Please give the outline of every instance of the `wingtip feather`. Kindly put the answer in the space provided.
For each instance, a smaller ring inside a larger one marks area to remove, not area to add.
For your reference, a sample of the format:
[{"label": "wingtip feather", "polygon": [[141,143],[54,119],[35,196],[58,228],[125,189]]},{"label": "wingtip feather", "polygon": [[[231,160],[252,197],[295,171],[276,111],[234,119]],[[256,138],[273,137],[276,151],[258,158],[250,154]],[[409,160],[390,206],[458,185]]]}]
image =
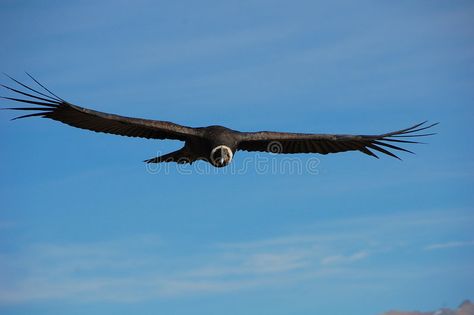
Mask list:
[{"label": "wingtip feather", "polygon": [[46,91],[51,94],[51,97],[56,99],[61,102],[62,100],[63,102],[65,101],[61,98],[57,96],[57,95],[47,88],[37,80],[31,75],[27,72],[25,71],[26,74],[35,82]]},{"label": "wingtip feather", "polygon": [[44,116],[46,114],[44,113],[32,113],[34,114],[29,114],[16,117],[11,119],[11,121],[25,118],[30,117],[40,116]]}]

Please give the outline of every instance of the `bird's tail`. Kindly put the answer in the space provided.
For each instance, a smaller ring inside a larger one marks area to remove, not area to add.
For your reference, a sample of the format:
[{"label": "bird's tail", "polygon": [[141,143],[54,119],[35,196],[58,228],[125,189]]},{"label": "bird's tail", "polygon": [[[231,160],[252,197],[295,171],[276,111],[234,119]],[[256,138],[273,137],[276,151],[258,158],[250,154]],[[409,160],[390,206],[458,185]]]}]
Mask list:
[{"label": "bird's tail", "polygon": [[194,161],[190,156],[185,148],[181,149],[173,152],[160,156],[145,160],[144,162],[147,163],[154,163],[171,162],[175,162],[179,164],[192,164]]}]

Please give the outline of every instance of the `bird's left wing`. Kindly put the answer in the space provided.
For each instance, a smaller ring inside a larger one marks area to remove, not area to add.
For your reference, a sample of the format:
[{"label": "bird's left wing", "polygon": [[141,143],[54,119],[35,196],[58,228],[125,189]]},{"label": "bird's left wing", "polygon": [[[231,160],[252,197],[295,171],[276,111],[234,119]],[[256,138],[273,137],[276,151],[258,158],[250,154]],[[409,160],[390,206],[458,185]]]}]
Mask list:
[{"label": "bird's left wing", "polygon": [[199,130],[195,128],[179,125],[171,122],[134,118],[111,114],[101,112],[74,105],[60,98],[53,93],[30,76],[45,92],[44,93],[32,88],[10,77],[15,82],[27,90],[23,91],[1,84],[1,86],[23,97],[24,98],[10,97],[1,97],[8,100],[32,105],[32,107],[23,107],[5,108],[7,109],[31,112],[13,119],[16,119],[37,116],[56,120],[74,127],[99,132],[131,137],[135,137],[159,139],[172,139],[185,141],[192,137],[199,136]]},{"label": "bird's left wing", "polygon": [[274,153],[317,153],[324,154],[351,151],[358,151],[374,157],[379,157],[372,151],[377,151],[382,153],[399,159],[399,157],[389,150],[412,152],[399,146],[402,144],[410,144],[421,143],[410,140],[406,138],[419,137],[433,135],[433,133],[426,133],[422,134],[417,133],[437,125],[436,123],[428,125],[424,122],[408,128],[388,133],[377,135],[350,135],[328,134],[315,134],[293,133],[270,132],[269,131],[240,133],[240,141],[237,150],[269,152]]}]

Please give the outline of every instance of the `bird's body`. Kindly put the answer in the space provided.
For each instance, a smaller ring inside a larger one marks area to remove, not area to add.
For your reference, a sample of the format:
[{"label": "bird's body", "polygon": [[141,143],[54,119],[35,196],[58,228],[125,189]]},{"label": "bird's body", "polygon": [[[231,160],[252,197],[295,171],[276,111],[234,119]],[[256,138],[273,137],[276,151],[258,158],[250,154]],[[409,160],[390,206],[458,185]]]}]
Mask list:
[{"label": "bird's body", "polygon": [[239,132],[222,126],[213,125],[213,126],[194,128],[198,131],[197,136],[191,137],[186,141],[183,148],[174,152],[147,160],[144,162],[151,163],[169,162],[186,163],[192,163],[195,161],[202,160],[210,162],[213,166],[220,167],[228,165],[231,161],[234,154],[237,150],[239,138],[238,137]]},{"label": "bird's body", "polygon": [[241,150],[289,154],[294,153],[315,153],[324,154],[351,151],[358,151],[376,157],[375,151],[399,158],[388,149],[413,153],[397,145],[419,143],[405,138],[427,136],[433,134],[416,134],[437,124],[425,125],[426,121],[406,129],[377,135],[308,134],[263,131],[257,132],[241,132],[217,125],[197,128],[189,127],[165,121],[134,118],[105,113],[74,105],[60,98],[30,76],[45,92],[38,91],[12,78],[12,80],[27,90],[23,91],[1,84],[6,89],[29,98],[2,97],[7,100],[35,105],[34,107],[6,108],[8,109],[33,112],[14,119],[38,116],[59,121],[72,126],[93,131],[132,137],[140,137],[150,139],[171,139],[184,141],[184,146],[179,150],[161,156],[146,160],[147,163],[175,162],[180,163],[192,163],[199,160],[207,161],[216,167],[223,167],[229,164],[237,151]]}]

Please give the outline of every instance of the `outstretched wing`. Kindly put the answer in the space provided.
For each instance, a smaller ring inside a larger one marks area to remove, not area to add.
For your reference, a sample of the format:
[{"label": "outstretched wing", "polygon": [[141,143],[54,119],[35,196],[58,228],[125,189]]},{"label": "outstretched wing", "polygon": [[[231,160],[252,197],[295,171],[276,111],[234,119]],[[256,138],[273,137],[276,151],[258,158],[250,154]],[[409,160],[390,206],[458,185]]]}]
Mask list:
[{"label": "outstretched wing", "polygon": [[420,142],[409,140],[405,138],[428,136],[435,133],[426,133],[422,134],[418,133],[439,124],[437,123],[426,125],[426,121],[408,128],[393,132],[377,135],[353,135],[319,134],[286,133],[274,132],[257,132],[241,133],[241,140],[238,146],[238,150],[268,152],[275,153],[317,153],[324,154],[351,151],[359,151],[371,156],[378,157],[372,150],[400,159],[399,157],[389,150],[412,152],[399,146],[402,144],[415,144]]},{"label": "outstretched wing", "polygon": [[3,87],[17,94],[21,98],[11,97],[1,97],[8,100],[32,105],[32,107],[26,107],[4,108],[7,109],[30,112],[28,114],[13,118],[17,119],[36,116],[56,120],[77,128],[106,133],[124,136],[159,139],[172,139],[185,141],[191,137],[200,135],[197,129],[176,124],[171,122],[133,118],[100,112],[74,105],[60,98],[53,93],[28,74],[45,92],[45,94],[28,86],[10,77],[9,78],[25,89],[24,91],[0,84]]}]

